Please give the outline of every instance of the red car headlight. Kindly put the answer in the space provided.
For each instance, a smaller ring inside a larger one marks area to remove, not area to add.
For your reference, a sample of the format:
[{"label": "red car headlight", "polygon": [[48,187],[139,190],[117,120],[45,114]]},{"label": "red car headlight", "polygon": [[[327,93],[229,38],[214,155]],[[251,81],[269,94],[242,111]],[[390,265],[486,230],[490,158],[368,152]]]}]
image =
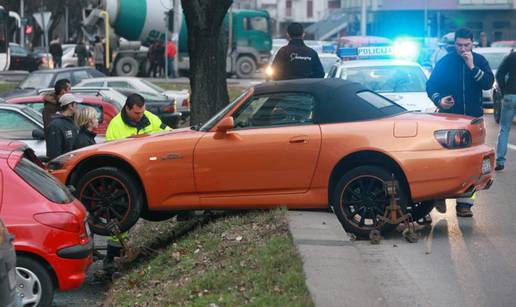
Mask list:
[{"label": "red car headlight", "polygon": [[465,148],[471,146],[472,140],[471,134],[468,130],[464,129],[451,129],[449,130],[439,130],[434,132],[434,136],[439,143],[445,148],[450,149]]}]

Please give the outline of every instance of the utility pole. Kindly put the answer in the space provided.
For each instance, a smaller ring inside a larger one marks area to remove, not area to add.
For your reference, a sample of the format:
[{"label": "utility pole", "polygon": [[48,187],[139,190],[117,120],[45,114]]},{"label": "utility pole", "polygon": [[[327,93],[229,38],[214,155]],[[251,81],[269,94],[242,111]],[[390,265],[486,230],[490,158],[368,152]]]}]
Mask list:
[{"label": "utility pole", "polygon": [[68,42],[69,38],[69,12],[68,3],[66,2],[64,3],[65,7],[65,35],[64,42]]},{"label": "utility pole", "polygon": [[361,34],[362,36],[366,36],[367,34],[367,5],[366,1],[368,0],[361,0]]},{"label": "utility pole", "polygon": [[[20,27],[20,44],[23,48],[25,45],[25,25],[22,25],[21,29]],[[24,0],[20,0],[20,14],[22,21],[24,18]]]},{"label": "utility pole", "polygon": [[164,47],[165,45],[164,51],[163,58],[164,56],[164,60],[165,66],[164,64],[165,79],[168,80],[169,69],[167,53],[168,53],[168,39],[169,27],[168,27],[170,20],[169,13],[167,10],[165,13],[165,25],[166,25],[164,33],[165,31]]},{"label": "utility pole", "polygon": [[46,23],[45,25],[45,20],[43,12],[43,0],[41,0],[40,10],[42,26],[44,35],[44,41],[45,51],[47,58],[47,63],[50,63],[49,58],[49,50],[48,31]]}]

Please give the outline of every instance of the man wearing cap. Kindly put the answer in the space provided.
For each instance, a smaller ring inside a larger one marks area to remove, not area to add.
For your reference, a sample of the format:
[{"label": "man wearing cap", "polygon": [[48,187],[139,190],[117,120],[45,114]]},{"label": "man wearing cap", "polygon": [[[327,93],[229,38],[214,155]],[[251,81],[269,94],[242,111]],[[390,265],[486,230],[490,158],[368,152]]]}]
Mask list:
[{"label": "man wearing cap", "polygon": [[63,95],[59,99],[59,103],[58,112],[52,118],[48,127],[48,133],[46,141],[47,149],[47,158],[52,159],[73,150],[73,144],[79,132],[79,129],[74,121],[74,116],[78,102],[82,102],[82,98],[77,97],[72,94],[68,93]]}]

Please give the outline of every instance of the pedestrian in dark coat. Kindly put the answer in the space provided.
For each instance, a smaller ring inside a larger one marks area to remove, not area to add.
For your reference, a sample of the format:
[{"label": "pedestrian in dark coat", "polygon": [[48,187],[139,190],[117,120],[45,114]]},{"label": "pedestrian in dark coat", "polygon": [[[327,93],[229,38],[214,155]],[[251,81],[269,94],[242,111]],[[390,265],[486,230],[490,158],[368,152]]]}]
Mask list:
[{"label": "pedestrian in dark coat", "polygon": [[287,36],[289,40],[289,44],[280,48],[275,57],[272,64],[272,69],[273,73],[272,78],[275,80],[281,80],[305,78],[323,78],[325,74],[319,57],[316,51],[305,45],[303,40],[304,36],[304,30],[302,25],[298,23],[291,23],[287,29]]},{"label": "pedestrian in dark coat", "polygon": [[[455,32],[455,52],[450,52],[437,63],[426,85],[427,94],[438,108],[440,112],[467,115],[480,118],[483,114],[482,99],[482,90],[488,90],[492,88],[494,80],[494,76],[487,61],[482,55],[472,52],[473,44],[473,33],[468,29],[460,29]],[[458,217],[471,217],[473,214],[470,207],[474,206],[475,194],[470,198],[457,198],[456,213]],[[441,202],[436,208],[439,212],[444,213],[446,210],[445,203]]]},{"label": "pedestrian in dark coat", "polygon": [[49,48],[49,51],[53,58],[55,68],[61,68],[62,66],[62,60],[63,52],[62,47],[59,36],[55,36],[55,40],[51,41]]},{"label": "pedestrian in dark coat", "polygon": [[69,93],[63,95],[59,100],[59,112],[53,116],[48,128],[48,133],[46,141],[47,145],[47,156],[49,159],[53,159],[72,150],[79,130],[73,119],[76,109],[77,103],[82,102],[82,98],[77,97]]},{"label": "pedestrian in dark coat", "polygon": [[44,95],[43,99],[44,101],[44,106],[42,114],[43,116],[43,120],[45,135],[48,131],[48,126],[53,115],[55,115],[58,110],[59,106],[59,98],[63,95],[71,92],[71,84],[70,80],[66,79],[60,79],[55,83],[54,88],[54,93],[50,94]]},{"label": "pedestrian in dark coat", "polygon": [[97,113],[95,109],[91,107],[83,107],[76,112],[75,117],[75,122],[79,129],[79,133],[74,143],[73,148],[74,150],[77,149],[96,144],[95,138],[96,134],[95,130],[97,129],[99,122],[98,123]]}]

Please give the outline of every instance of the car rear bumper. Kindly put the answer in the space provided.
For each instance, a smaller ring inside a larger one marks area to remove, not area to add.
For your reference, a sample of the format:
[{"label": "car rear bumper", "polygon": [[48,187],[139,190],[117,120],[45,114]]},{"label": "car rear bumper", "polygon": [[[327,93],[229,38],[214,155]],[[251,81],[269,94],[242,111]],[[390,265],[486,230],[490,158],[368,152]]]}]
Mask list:
[{"label": "car rear bumper", "polygon": [[[410,190],[413,201],[420,201],[432,199],[454,198],[471,196],[474,192],[489,188],[493,182],[495,155],[494,150],[485,144],[464,149],[448,150],[439,150],[415,152],[405,152],[397,154],[397,159],[401,159],[404,172],[410,185]],[[490,170],[486,173],[482,173],[482,164],[484,159],[489,159]]]},{"label": "car rear bumper", "polygon": [[89,242],[83,245],[77,245],[60,249],[58,250],[56,256],[49,260],[50,265],[53,267],[57,278],[59,290],[64,291],[71,290],[80,287],[84,282],[86,277],[86,273],[93,261],[93,239],[90,239]]}]

